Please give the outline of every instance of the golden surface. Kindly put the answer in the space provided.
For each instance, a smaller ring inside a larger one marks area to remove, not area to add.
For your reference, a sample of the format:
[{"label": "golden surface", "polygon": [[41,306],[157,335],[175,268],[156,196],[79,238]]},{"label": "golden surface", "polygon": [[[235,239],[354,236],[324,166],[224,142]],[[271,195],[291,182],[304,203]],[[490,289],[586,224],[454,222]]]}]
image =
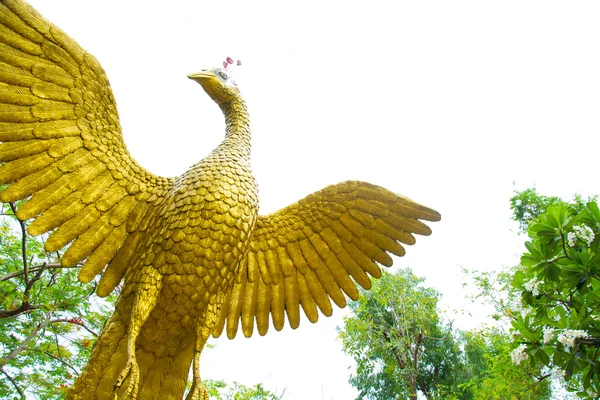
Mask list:
[{"label": "golden surface", "polygon": [[379,265],[391,266],[390,252],[401,257],[405,251],[402,244],[414,244],[414,234],[429,235],[431,230],[419,220],[439,221],[438,213],[382,188],[352,180],[328,187],[268,216],[258,216],[257,188],[250,169],[250,132],[247,110],[235,84],[219,77],[218,68],[191,75],[223,110],[226,122],[225,140],[211,153],[179,178],[162,178],[149,173],[131,158],[123,142],[118,115],[108,80],[97,60],[21,0],[0,0],[0,183],[9,184],[0,194],[0,202],[28,199],[18,210],[19,219],[33,219],[28,228],[32,236],[52,231],[45,248],[54,252],[69,245],[61,262],[68,267],[83,262],[78,278],[87,283],[101,273],[97,293],[106,297],[124,278],[124,285],[112,316],[96,344],[88,364],[68,394],[70,399],[182,399],[190,365],[194,364],[193,387],[187,399],[208,398],[199,378],[199,357],[207,338],[226,331],[229,338],[235,337],[240,323],[243,335],[266,334],[271,318],[275,330],[281,330],[286,318],[293,329],[300,324],[300,308],[311,322],[316,322],[319,314],[332,315],[331,299],[339,308],[358,296],[357,284],[368,289],[381,272]]}]

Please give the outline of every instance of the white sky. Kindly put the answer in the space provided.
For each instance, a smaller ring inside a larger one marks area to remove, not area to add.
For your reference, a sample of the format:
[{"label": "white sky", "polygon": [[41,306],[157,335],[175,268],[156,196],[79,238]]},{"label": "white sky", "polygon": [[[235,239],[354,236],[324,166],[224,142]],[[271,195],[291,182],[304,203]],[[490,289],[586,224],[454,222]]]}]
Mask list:
[{"label": "white sky", "polygon": [[[223,137],[224,122],[219,110],[198,85],[186,78],[188,73],[219,64],[226,55],[244,61],[235,76],[250,109],[253,126],[253,169],[260,186],[262,214],[273,211],[331,183],[354,178],[379,184],[440,211],[444,219],[433,225],[433,236],[420,239],[396,265],[407,266],[444,294],[443,302],[458,328],[474,328],[486,314],[482,308],[461,315],[466,304],[460,267],[488,269],[517,263],[523,244],[509,218],[508,200],[513,192],[535,185],[545,195],[598,194],[596,179],[600,99],[600,3],[593,1],[370,1],[304,1],[300,2],[216,1],[30,0],[35,7],[98,58],[109,76],[118,102],[126,142],[133,156],[150,171],[171,176],[180,174],[214,148]],[[264,382],[272,391],[287,388],[284,399],[348,400],[356,393],[347,382],[351,361],[342,354],[335,327],[341,325],[342,311],[336,310],[333,317],[312,325],[304,321],[298,331],[271,332],[263,338],[212,341],[218,346],[203,354],[202,377],[249,383]]]}]

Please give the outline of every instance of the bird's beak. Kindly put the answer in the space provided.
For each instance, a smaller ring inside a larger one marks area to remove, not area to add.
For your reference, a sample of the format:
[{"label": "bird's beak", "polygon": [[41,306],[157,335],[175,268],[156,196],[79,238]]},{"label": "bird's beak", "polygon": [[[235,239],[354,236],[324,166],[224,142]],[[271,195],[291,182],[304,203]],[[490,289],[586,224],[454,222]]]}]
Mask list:
[{"label": "bird's beak", "polygon": [[214,96],[218,92],[222,85],[214,70],[202,70],[202,71],[194,73],[188,75],[188,79],[189,78],[200,84],[207,94],[216,101]]},{"label": "bird's beak", "polygon": [[210,70],[202,70],[202,71],[194,73],[188,75],[188,78],[198,81],[205,79],[215,78],[216,76],[214,72]]}]

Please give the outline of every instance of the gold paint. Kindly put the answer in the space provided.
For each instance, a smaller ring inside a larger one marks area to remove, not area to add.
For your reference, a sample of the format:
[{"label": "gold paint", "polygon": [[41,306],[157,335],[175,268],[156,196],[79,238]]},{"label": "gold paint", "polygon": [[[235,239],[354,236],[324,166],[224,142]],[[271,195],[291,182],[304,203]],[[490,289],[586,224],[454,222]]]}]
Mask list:
[{"label": "gold paint", "polygon": [[431,229],[420,220],[437,221],[439,213],[380,187],[354,180],[332,185],[270,215],[259,217],[257,188],[250,167],[250,129],[248,112],[236,85],[219,77],[219,68],[190,75],[222,109],[226,125],[224,140],[215,150],[179,178],[163,178],[150,173],[132,159],[124,145],[114,98],[99,62],[22,0],[2,0],[0,19],[3,31],[11,31],[0,48],[0,59],[11,73],[0,72],[0,161],[0,184],[8,185],[0,194],[0,201],[15,201],[31,197],[16,214],[21,218],[33,218],[28,230],[35,235],[53,230],[45,244],[48,251],[56,251],[71,243],[62,261],[68,266],[83,262],[79,280],[88,282],[101,273],[98,294],[105,297],[124,279],[114,313],[96,343],[89,362],[69,392],[67,399],[182,399],[190,366],[193,362],[193,382],[187,400],[208,399],[199,374],[200,354],[210,335],[219,336],[226,328],[228,337],[235,338],[241,321],[244,336],[252,336],[255,325],[262,336],[268,331],[270,317],[276,330],[282,330],[286,316],[292,329],[299,327],[301,307],[311,323],[318,321],[319,311],[328,317],[333,312],[331,300],[341,307],[358,294],[356,283],[367,289],[372,285],[369,276],[378,277],[382,274],[378,264],[391,265],[392,259],[387,253],[404,254],[400,242],[414,244],[414,234],[428,235]]}]

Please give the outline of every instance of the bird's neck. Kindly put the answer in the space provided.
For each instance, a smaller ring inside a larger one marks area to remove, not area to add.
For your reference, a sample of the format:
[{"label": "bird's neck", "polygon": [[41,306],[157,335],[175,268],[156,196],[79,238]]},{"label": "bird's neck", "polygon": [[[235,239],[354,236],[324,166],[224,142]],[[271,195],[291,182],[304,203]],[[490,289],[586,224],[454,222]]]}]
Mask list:
[{"label": "bird's neck", "polygon": [[249,159],[251,150],[251,137],[250,130],[249,115],[244,101],[238,98],[236,100],[222,106],[221,108],[225,117],[226,127],[226,131],[225,138],[222,144],[227,146],[229,148],[235,148],[244,158]]}]

